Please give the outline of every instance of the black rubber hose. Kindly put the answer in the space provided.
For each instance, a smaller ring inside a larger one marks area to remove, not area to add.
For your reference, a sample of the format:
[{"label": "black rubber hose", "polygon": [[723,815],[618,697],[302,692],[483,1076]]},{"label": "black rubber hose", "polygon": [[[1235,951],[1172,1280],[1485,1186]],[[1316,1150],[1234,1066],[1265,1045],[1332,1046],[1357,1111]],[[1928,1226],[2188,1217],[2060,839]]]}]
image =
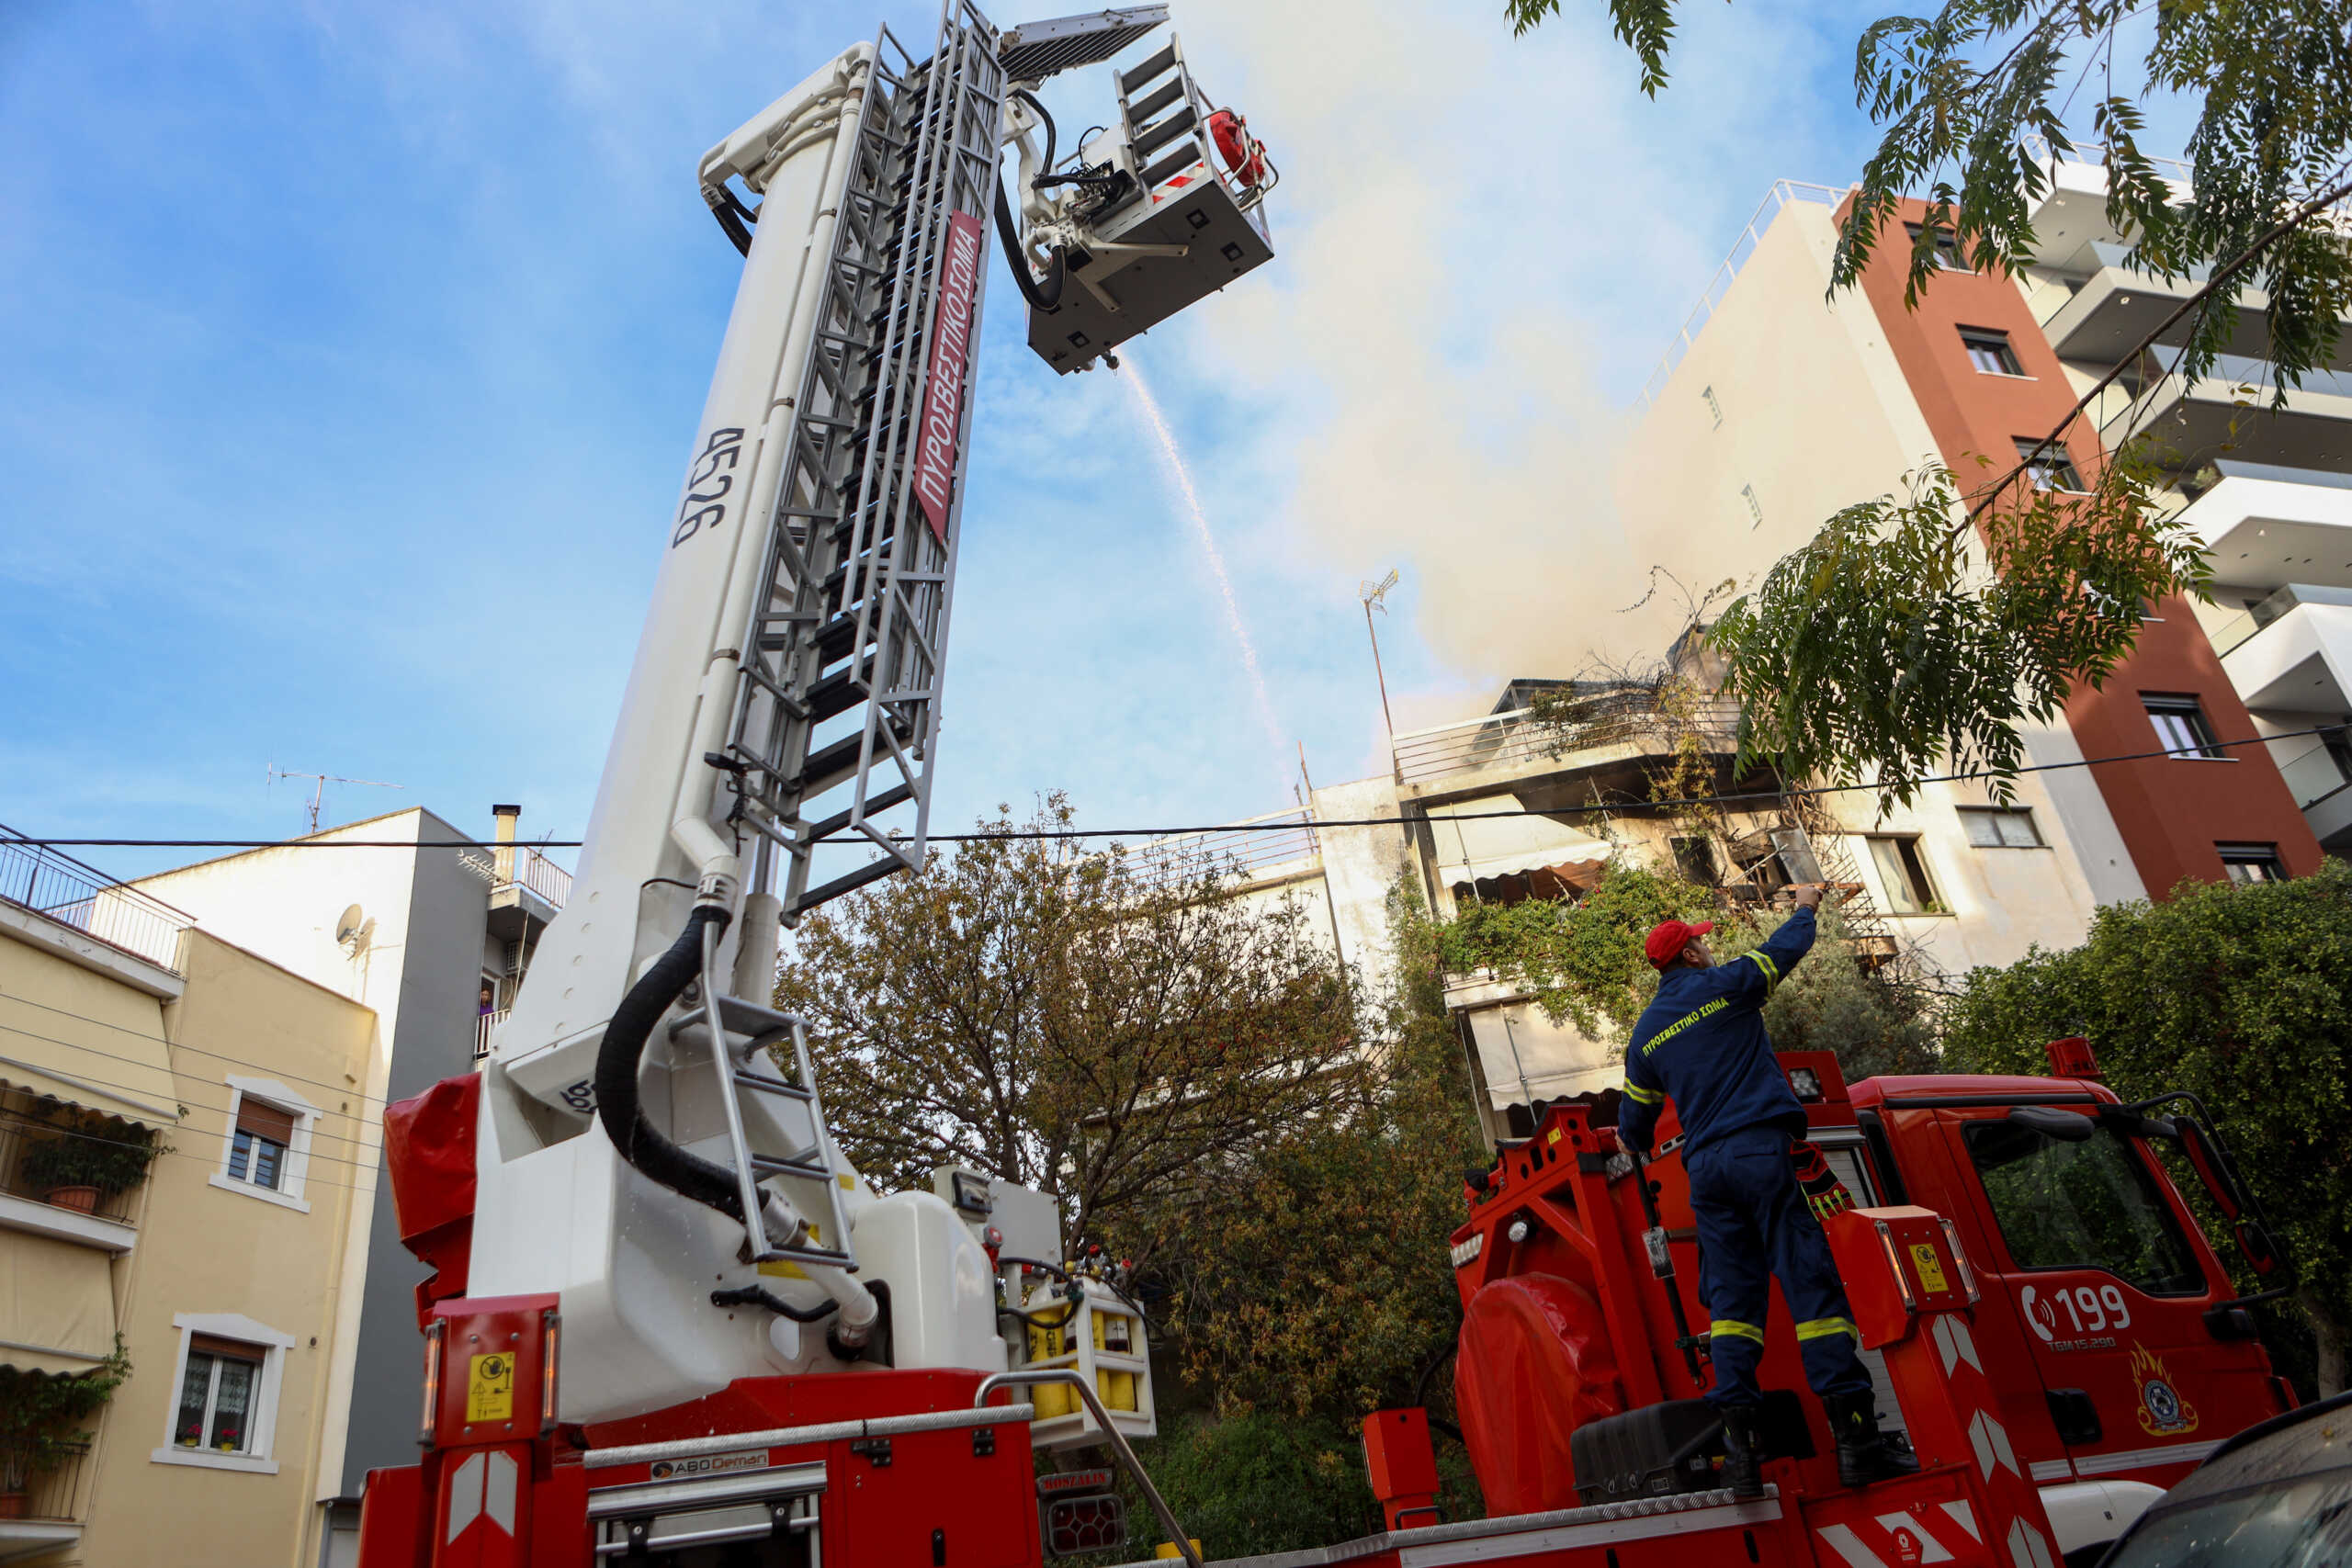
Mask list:
[{"label": "black rubber hose", "polygon": [[1010,96],[1018,98],[1027,105],[1042,122],[1046,132],[1046,149],[1042,165],[1043,173],[1052,173],[1057,160],[1057,128],[1049,113],[1035,96],[1024,89],[1014,88]]},{"label": "black rubber hose", "polygon": [[[678,1147],[652,1127],[644,1115],[639,1100],[638,1071],[644,1047],[657,1021],[701,971],[704,928],[716,921],[722,935],[730,916],[723,908],[702,905],[693,910],[684,931],[626,995],[609,1021],[599,1050],[594,1080],[599,1120],[622,1158],[650,1179],[741,1223],[744,1220],[736,1173]],[[712,1024],[716,1049],[725,1049],[717,1019]]]},{"label": "black rubber hose", "polygon": [[721,1308],[741,1305],[756,1305],[800,1324],[813,1324],[823,1320],[838,1309],[840,1303],[830,1299],[815,1308],[797,1308],[757,1285],[736,1289],[713,1291],[710,1294],[711,1304]]},{"label": "black rubber hose", "polygon": [[1032,276],[1004,187],[1000,180],[995,192],[994,211],[1000,241],[1019,289],[1032,308],[1047,312],[1057,309],[1066,278],[1064,250],[1057,245],[1053,251],[1050,274],[1043,285]]}]

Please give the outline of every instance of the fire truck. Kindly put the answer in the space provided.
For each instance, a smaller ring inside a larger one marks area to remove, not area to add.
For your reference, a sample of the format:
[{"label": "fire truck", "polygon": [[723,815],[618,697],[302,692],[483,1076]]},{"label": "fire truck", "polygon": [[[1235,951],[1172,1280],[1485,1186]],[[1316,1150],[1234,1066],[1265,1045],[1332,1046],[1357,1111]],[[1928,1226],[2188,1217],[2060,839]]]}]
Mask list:
[{"label": "fire truck", "polygon": [[[482,1069],[388,1109],[385,1146],[403,1243],[433,1270],[416,1290],[424,1349],[418,1464],[372,1472],[362,1506],[362,1568],[580,1568],[605,1559],[690,1568],[1018,1568],[1122,1543],[1130,1532],[1111,1469],[1040,1468],[1036,1456],[1103,1449],[1149,1509],[1149,1534],[1197,1568],[1201,1556],[1130,1447],[1157,1429],[1145,1315],[1116,1271],[1066,1259],[1054,1205],[1040,1193],[950,1168],[927,1190],[880,1192],[851,1164],[829,1125],[804,1024],[770,1005],[780,931],[815,906],[923,859],[991,227],[1027,310],[1027,344],[1057,374],[1114,365],[1120,345],[1270,260],[1273,164],[1241,116],[1206,94],[1157,5],[999,29],[967,0],[945,0],[927,55],[883,32],[838,56],[703,155],[699,190],[744,265],[566,908],[549,928]],[[1392,1410],[1367,1421],[1366,1452],[1391,1528],[1323,1558],[1423,1563],[1508,1557],[1616,1568],[1699,1552],[1704,1563],[2054,1563],[2120,1531],[2141,1500],[2201,1450],[2289,1400],[2156,1150],[2177,1150],[2260,1269],[2278,1257],[2196,1107],[2119,1104],[2084,1057],[2043,1079],[1875,1079],[1847,1089],[1826,1056],[1788,1069],[1860,1205],[1834,1227],[1860,1325],[1921,1472],[1861,1491],[1838,1491],[1819,1412],[1799,1394],[1776,1405],[1769,1495],[1744,1503],[1713,1487],[1690,1225],[1673,1139],[1645,1166],[1618,1149],[1603,1107],[1559,1103],[1474,1181],[1453,1258],[1464,1303],[1457,1398],[1489,1518],[1437,1520],[1425,1416]],[[1065,146],[1035,88],[1056,73],[1113,62],[1103,126]],[[1767,1382],[1797,1384],[1783,1316],[1765,1359]]]}]

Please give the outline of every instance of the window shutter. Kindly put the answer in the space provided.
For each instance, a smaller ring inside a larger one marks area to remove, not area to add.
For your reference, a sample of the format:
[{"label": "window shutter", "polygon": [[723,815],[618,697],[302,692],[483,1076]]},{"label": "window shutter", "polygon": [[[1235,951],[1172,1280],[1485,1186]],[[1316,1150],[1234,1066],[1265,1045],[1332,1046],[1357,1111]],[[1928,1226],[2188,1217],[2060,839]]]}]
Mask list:
[{"label": "window shutter", "polygon": [[266,1348],[223,1337],[199,1333],[190,1334],[189,1349],[191,1355],[207,1354],[258,1363],[266,1359]]},{"label": "window shutter", "polygon": [[295,1122],[292,1113],[246,1096],[241,1099],[237,1120],[237,1129],[284,1145],[290,1145]]}]

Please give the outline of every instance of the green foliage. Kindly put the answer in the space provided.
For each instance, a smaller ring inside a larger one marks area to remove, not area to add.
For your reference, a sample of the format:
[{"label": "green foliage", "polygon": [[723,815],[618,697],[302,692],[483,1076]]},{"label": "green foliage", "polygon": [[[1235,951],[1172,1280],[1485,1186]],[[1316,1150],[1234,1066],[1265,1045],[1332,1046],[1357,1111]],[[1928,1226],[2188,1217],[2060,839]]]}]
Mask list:
[{"label": "green foliage", "polygon": [[[1762,1010],[1762,1021],[1777,1050],[1832,1051],[1849,1082],[1881,1074],[1916,1074],[1942,1070],[1932,1014],[1933,996],[1894,968],[1869,970],[1860,963],[1844,921],[1834,905],[1825,905],[1817,917],[1819,932],[1815,948],[1774,989]],[[1746,914],[1723,920],[1711,942],[1719,960],[1727,960],[1767,939],[1788,917],[1777,912],[1767,919]]]},{"label": "green foliage", "polygon": [[1461,973],[1486,968],[1524,987],[1555,1021],[1570,1023],[1589,1037],[1606,1038],[1628,1032],[1656,987],[1656,975],[1643,953],[1643,941],[1656,923],[1668,919],[1710,919],[1717,903],[1712,891],[1657,872],[1613,863],[1597,887],[1577,902],[1529,899],[1510,906],[1470,905],[1436,934],[1439,953],[1447,971]]},{"label": "green foliage", "polygon": [[61,1464],[85,1437],[86,1427],[130,1373],[130,1360],[118,1335],[113,1353],[95,1370],[82,1374],[49,1374],[0,1366],[0,1492],[22,1492],[30,1481]]},{"label": "green foliage", "polygon": [[77,1186],[93,1187],[107,1197],[138,1185],[163,1147],[153,1130],[100,1116],[79,1116],[55,1126],[55,1135],[29,1145],[22,1157],[21,1172],[27,1184],[40,1190]]},{"label": "green foliage", "polygon": [[1379,1059],[1328,1114],[1299,1124],[1228,1174],[1224,1190],[1162,1267],[1177,1304],[1170,1317],[1188,1375],[1226,1414],[1250,1409],[1345,1418],[1411,1400],[1419,1375],[1453,1339],[1459,1307],[1446,1251],[1451,1235],[1465,1219],[1462,1175],[1486,1160],[1460,1048],[1433,978],[1433,932],[1408,891],[1392,895],[1392,931],[1408,987],[1385,1002],[1377,1036]]},{"label": "green foliage", "polygon": [[[2352,252],[2328,211],[2352,195],[2352,52],[2340,0],[2169,5],[2160,0],[1951,0],[1929,17],[1891,16],[1867,28],[1857,45],[1856,96],[1883,131],[1842,224],[1830,291],[1856,287],[1909,196],[1928,205],[1907,253],[1906,299],[1913,306],[1936,276],[1944,242],[1979,270],[2016,272],[2038,247],[2030,213],[2050,186],[2049,155],[2075,152],[2064,121],[2078,103],[2103,144],[2109,223],[2132,243],[2136,267],[2199,284],[2034,449],[2064,451],[2068,434],[2096,438],[2083,410],[2118,376],[2177,368],[2191,383],[2210,373],[2239,328],[2239,300],[2258,288],[2272,402],[2331,360],[2352,295]],[[2033,459],[1992,453],[1984,482],[1963,495],[1949,472],[1931,466],[1905,501],[1887,496],[1839,513],[1717,624],[1712,640],[1731,664],[1726,686],[1747,708],[1742,760],[1773,759],[1786,777],[1878,783],[1884,800],[1909,800],[1940,758],[1988,773],[2003,796],[2024,758],[2016,726],[2050,719],[2071,690],[2101,684],[2136,641],[2138,601],[2202,591],[2201,552],[2161,514],[2168,472],[2212,455],[2142,450],[2104,466],[2088,497],[2052,498],[2023,479]],[[2176,95],[2197,105],[2188,192],[2169,184],[2142,144],[2143,103]],[[1675,0],[1607,0],[1615,30],[1636,52],[1645,93],[1664,82]],[[1558,0],[1510,0],[1509,13],[1521,32],[1559,9]],[[2136,78],[2127,50],[2144,46]]]},{"label": "green foliage", "polygon": [[2330,1392],[2345,1385],[2346,1325],[2352,1325],[2352,867],[2331,858],[2314,876],[2253,886],[2183,884],[2165,904],[2132,903],[2101,908],[2085,945],[2061,953],[2036,950],[2010,967],[1973,971],[1943,1020],[1947,1062],[1957,1070],[2045,1072],[2044,1042],[2076,1032],[2089,1035],[2108,1081],[2128,1100],[2184,1089],[2200,1095],[2301,1273],[2299,1299],[2318,1343],[2319,1382]]},{"label": "green foliage", "polygon": [[2001,799],[2025,758],[2018,725],[2052,722],[2075,685],[2099,686],[2130,651],[2139,629],[2142,602],[2205,590],[2202,547],[2186,527],[2162,518],[2132,469],[2113,464],[2088,499],[2031,490],[1984,516],[1981,556],[1950,470],[1934,464],[1907,479],[1908,498],[1883,497],[1839,511],[1810,543],[1777,562],[1756,589],[1728,605],[1709,637],[1726,660],[1724,689],[1742,703],[1742,761],[1768,759],[1787,776],[1877,784],[1883,807],[1913,799],[1924,780],[1945,772],[1987,771]]},{"label": "green foliage", "polygon": [[[1176,1418],[1165,1424],[1160,1437],[1138,1446],[1138,1457],[1187,1532],[1202,1542],[1204,1558],[1216,1559],[1324,1546],[1379,1529],[1379,1508],[1370,1490],[1352,1425],[1332,1416],[1306,1418],[1263,1412],[1208,1420]],[[1122,1560],[1146,1556],[1162,1533],[1148,1506],[1131,1493],[1128,1499],[1130,1544]]]}]

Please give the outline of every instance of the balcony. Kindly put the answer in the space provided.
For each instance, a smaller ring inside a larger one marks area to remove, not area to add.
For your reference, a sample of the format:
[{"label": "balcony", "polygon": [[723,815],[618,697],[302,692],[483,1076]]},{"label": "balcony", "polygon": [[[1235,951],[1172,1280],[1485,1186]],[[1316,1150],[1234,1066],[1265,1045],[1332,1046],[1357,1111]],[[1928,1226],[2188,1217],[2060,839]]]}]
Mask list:
[{"label": "balcony", "polygon": [[2127,389],[2120,381],[2095,400],[2089,412],[2099,423],[2101,440],[2109,451],[2144,435],[2168,465],[2189,469],[2225,456],[2238,462],[2342,474],[2352,473],[2352,372],[2315,371],[2275,410],[2259,364],[2240,355],[2223,355],[2211,375],[2192,387],[2180,373],[2168,373]]},{"label": "balcony", "polygon": [[492,1051],[496,1032],[511,1014],[511,1007],[479,1014],[477,1032],[472,1058],[478,1063],[486,1058]]},{"label": "balcony", "polygon": [[[0,1561],[36,1556],[69,1548],[78,1541],[89,1510],[89,1484],[94,1468],[87,1462],[91,1443],[85,1440],[51,1445],[51,1458],[56,1461],[24,1478],[25,1503],[18,1517],[0,1518]],[[13,1456],[0,1452],[0,1486],[18,1481],[17,1462]]]},{"label": "balcony", "polygon": [[[46,1114],[30,1112],[31,1096],[12,1092],[15,1108],[0,1108],[0,1226],[70,1241],[114,1253],[128,1252],[135,1242],[134,1213],[147,1171],[136,1155],[120,1161],[107,1158],[140,1142],[142,1131],[125,1122],[73,1108],[51,1107]],[[69,1161],[57,1157],[60,1150],[88,1156]]]},{"label": "balcony", "polygon": [[1247,819],[1217,832],[1180,834],[1154,840],[1125,852],[1125,868],[1143,886],[1162,889],[1208,877],[1231,877],[1242,883],[1269,886],[1315,874],[1321,866],[1320,847],[1312,818],[1301,808],[1292,809]]},{"label": "balcony", "polygon": [[1724,755],[1736,750],[1738,705],[1720,697],[1699,698],[1686,716],[1662,712],[1657,693],[1645,686],[1600,689],[1545,716],[1527,707],[1396,736],[1393,752],[1396,780],[1407,798],[1430,804],[1510,786],[1586,779],[1599,773],[1637,773],[1643,764],[1667,756],[1685,733],[1695,735],[1710,754]]},{"label": "balcony", "polygon": [[135,889],[123,886],[74,858],[30,842],[13,829],[0,824],[0,904],[11,905],[175,977],[179,935],[196,923],[193,918]]},{"label": "balcony", "polygon": [[2270,467],[2227,458],[2215,463],[2220,481],[2197,495],[2179,518],[2204,545],[2217,583],[2254,589],[2282,589],[2292,583],[2352,589],[2352,475]]},{"label": "balcony", "polygon": [[[2214,630],[2210,638],[2217,654],[2225,659],[2271,626],[2286,621],[2294,611],[2306,605],[2352,606],[2352,587],[2336,587],[2305,583],[2291,583],[2278,589]],[[2292,706],[2307,710],[2312,704],[2295,702]],[[2278,693],[2273,696],[2285,699],[2290,694]],[[2274,706],[2281,705],[2276,701],[2257,705]],[[2249,695],[2249,705],[2256,705]]]},{"label": "balcony", "polygon": [[[573,876],[541,852],[525,844],[499,845],[492,851],[494,869],[489,901],[488,933],[498,942],[519,945],[518,954],[525,959],[540,932],[570,899]],[[514,972],[519,976],[520,964]]]}]

